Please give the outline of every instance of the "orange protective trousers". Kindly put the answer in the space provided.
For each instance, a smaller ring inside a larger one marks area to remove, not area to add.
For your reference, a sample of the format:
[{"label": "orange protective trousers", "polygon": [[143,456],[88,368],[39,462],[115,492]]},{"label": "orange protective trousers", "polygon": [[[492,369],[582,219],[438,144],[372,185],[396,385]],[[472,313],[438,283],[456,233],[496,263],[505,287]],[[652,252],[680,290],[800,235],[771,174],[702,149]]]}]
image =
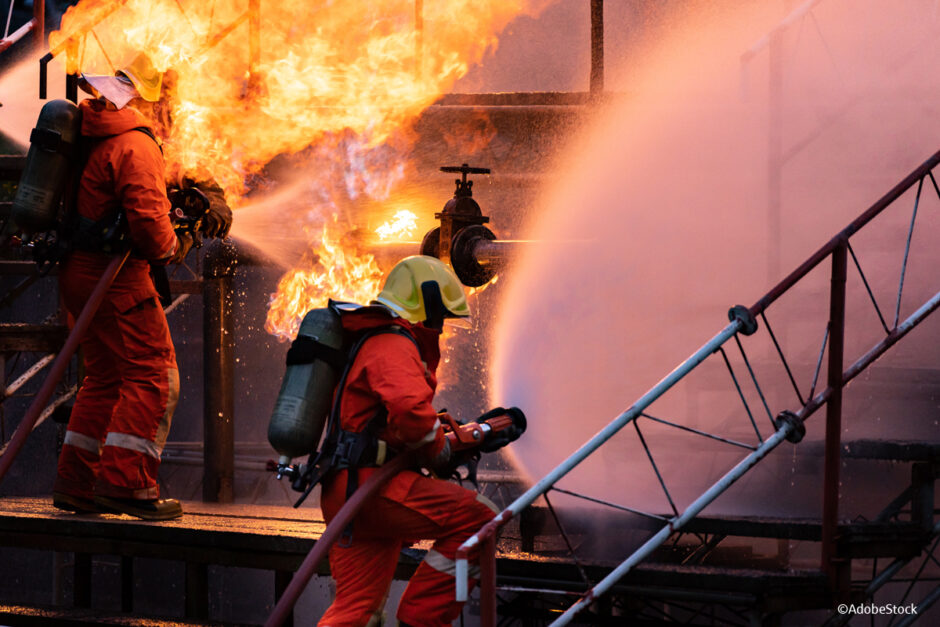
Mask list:
[{"label": "orange protective trousers", "polygon": [[[154,499],[160,497],[157,476],[161,456],[178,396],[179,379],[174,350],[165,315],[156,298],[147,262],[131,258],[118,275],[81,341],[86,373],[70,417],[54,487],[55,491],[90,499],[95,494],[119,498]],[[108,261],[104,255],[76,251],[65,263],[61,271],[60,285],[66,308],[73,318],[78,316]]]},{"label": "orange protective trousers", "polygon": [[[494,516],[497,510],[488,500],[454,483],[422,476],[410,471],[404,471],[392,479],[373,500],[358,514],[353,527],[352,542],[342,547],[342,540],[330,550],[329,561],[337,589],[335,601],[318,623],[321,627],[362,627],[381,612],[403,547],[422,539],[431,539],[435,542],[410,580],[399,604],[397,616],[400,621],[414,626],[431,627],[450,625],[460,614],[463,605],[455,600],[455,554],[460,545]],[[324,490],[322,501],[325,517],[329,523],[345,500],[346,474],[344,470]],[[471,586],[479,569],[471,565]]]}]

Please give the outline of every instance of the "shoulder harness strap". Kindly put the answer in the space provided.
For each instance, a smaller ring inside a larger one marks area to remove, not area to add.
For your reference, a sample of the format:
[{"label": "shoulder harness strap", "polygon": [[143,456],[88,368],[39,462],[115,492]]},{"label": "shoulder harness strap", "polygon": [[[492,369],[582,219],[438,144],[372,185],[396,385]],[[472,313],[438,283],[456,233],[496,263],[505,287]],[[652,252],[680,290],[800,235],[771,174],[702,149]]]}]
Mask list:
[{"label": "shoulder harness strap", "polygon": [[[374,448],[376,435],[385,424],[387,413],[384,407],[380,408],[361,433],[354,434],[340,429],[340,412],[343,394],[348,375],[360,350],[367,340],[378,335],[392,333],[398,334],[408,338],[420,352],[417,341],[411,333],[398,324],[390,324],[367,331],[353,344],[345,358],[345,365],[336,388],[335,398],[328,419],[323,444],[318,452],[311,455],[308,465],[311,473],[310,483],[294,506],[298,507],[306,498],[315,486],[332,473],[345,468],[358,469],[358,465],[365,457],[366,450]],[[358,472],[350,471],[347,481],[347,499],[358,486]],[[340,448],[341,438],[344,444]],[[309,350],[303,347],[301,351]]]},{"label": "shoulder harness strap", "polygon": [[[78,157],[79,161],[75,174],[69,199],[71,204],[67,212],[68,218],[65,226],[72,248],[97,252],[115,253],[123,246],[124,213],[121,209],[96,221],[78,215],[78,195],[81,180],[93,149],[103,141],[125,134],[123,132],[111,135],[91,137],[82,135],[79,141]],[[162,145],[149,127],[139,126],[124,132],[140,132],[151,138],[163,154]]]}]

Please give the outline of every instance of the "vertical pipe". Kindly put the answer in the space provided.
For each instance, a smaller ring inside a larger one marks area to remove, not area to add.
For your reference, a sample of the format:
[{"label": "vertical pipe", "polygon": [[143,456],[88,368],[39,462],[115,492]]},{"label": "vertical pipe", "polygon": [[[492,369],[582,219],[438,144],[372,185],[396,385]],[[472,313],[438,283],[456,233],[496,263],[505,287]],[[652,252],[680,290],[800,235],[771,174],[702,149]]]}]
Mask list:
[{"label": "vertical pipe", "polygon": [[258,74],[259,69],[261,52],[260,47],[260,0],[249,0],[249,6],[248,8],[249,16],[249,83],[251,88],[257,88],[259,79]]},{"label": "vertical pipe", "polygon": [[45,0],[34,0],[33,5],[33,12],[35,40],[35,44],[36,52],[41,54],[44,48],[45,40],[45,24],[44,20],[45,10]]},{"label": "vertical pipe", "polygon": [[230,503],[233,499],[234,455],[234,327],[232,300],[232,285],[236,262],[233,244],[215,240],[209,246],[204,261],[204,356],[203,360],[204,378],[204,462],[203,499],[208,502]]},{"label": "vertical pipe", "polygon": [[833,251],[830,299],[830,330],[828,372],[828,387],[832,391],[827,403],[825,434],[824,483],[822,526],[822,570],[828,574],[832,589],[835,593],[840,588],[839,573],[841,569],[838,560],[836,543],[839,497],[839,480],[841,460],[841,414],[842,404],[846,277],[847,259],[847,239],[842,239]]},{"label": "vertical pipe", "polygon": [[416,81],[421,82],[424,76],[424,60],[423,56],[424,44],[424,19],[423,0],[415,0],[414,10],[415,12],[414,18],[415,26],[415,63]]},{"label": "vertical pipe", "polygon": [[48,64],[53,58],[52,53],[48,53],[42,57],[39,62],[39,99],[43,100],[47,99],[48,79]]},{"label": "vertical pipe", "polygon": [[782,136],[782,88],[783,78],[782,58],[783,36],[781,29],[771,33],[768,52],[769,66],[768,101],[768,151],[767,174],[768,178],[767,239],[768,262],[767,269],[769,282],[774,285],[779,279],[781,261],[780,257],[781,219]]},{"label": "vertical pipe", "polygon": [[590,90],[591,95],[598,95],[604,91],[604,31],[603,14],[604,0],[591,0],[590,6],[591,18],[591,57]]},{"label": "vertical pipe", "polygon": [[65,95],[67,100],[77,104],[78,100],[78,74],[66,74],[66,82]]},{"label": "vertical pipe", "polygon": [[66,80],[65,93],[66,99],[77,104],[78,98],[79,59],[79,41],[73,38],[69,40],[66,49]]},{"label": "vertical pipe", "polygon": [[480,627],[495,627],[497,623],[496,590],[496,566],[495,562],[496,544],[495,534],[486,537],[481,543],[479,559],[480,571]]},{"label": "vertical pipe", "polygon": [[934,476],[931,464],[919,462],[912,466],[911,522],[919,526],[926,531],[930,531],[934,524],[933,519],[933,513],[935,508],[934,497]]}]

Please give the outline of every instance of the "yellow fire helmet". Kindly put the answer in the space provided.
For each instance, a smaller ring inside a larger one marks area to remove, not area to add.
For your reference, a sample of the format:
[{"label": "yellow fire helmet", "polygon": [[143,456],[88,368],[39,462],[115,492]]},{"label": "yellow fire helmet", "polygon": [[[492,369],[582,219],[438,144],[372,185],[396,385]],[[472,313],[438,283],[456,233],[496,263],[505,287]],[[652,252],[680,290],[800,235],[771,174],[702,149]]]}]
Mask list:
[{"label": "yellow fire helmet", "polygon": [[471,316],[462,284],[452,270],[438,258],[418,255],[408,257],[397,263],[389,273],[384,286],[375,301],[387,307],[406,320],[413,323],[423,322],[430,328],[441,328],[445,318],[464,319]]},{"label": "yellow fire helmet", "polygon": [[139,95],[145,100],[151,102],[156,102],[160,99],[162,80],[162,73],[156,69],[147,54],[142,52],[137,55],[130,64],[120,70],[115,74],[126,76],[134,85]]}]

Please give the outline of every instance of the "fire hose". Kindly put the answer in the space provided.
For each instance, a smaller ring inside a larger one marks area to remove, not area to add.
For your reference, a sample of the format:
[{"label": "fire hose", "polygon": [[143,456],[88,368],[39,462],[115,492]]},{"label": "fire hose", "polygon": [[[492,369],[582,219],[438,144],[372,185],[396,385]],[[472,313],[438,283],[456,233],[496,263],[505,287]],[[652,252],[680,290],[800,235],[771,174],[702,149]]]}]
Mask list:
[{"label": "fire hose", "polygon": [[0,482],[5,476],[52,395],[80,341],[97,311],[104,297],[130,254],[130,250],[112,259],[79,315],[62,349],[57,356],[46,378],[0,459]]},{"label": "fire hose", "polygon": [[[266,622],[264,627],[279,627],[284,623],[299,597],[334,543],[339,539],[357,514],[376,492],[398,473],[416,465],[416,452],[410,452],[394,457],[369,476],[337,513],[296,572]],[[499,408],[489,411],[474,422],[461,424],[444,412],[439,415],[454,456],[459,459],[461,455],[469,455],[468,460],[477,460],[481,451],[491,452],[516,440],[526,430],[526,420],[522,411],[517,408]]]},{"label": "fire hose", "polygon": [[415,453],[396,456],[372,474],[366,480],[342,507],[321,536],[294,575],[265,624],[265,627],[279,627],[284,623],[299,597],[316,571],[319,564],[327,555],[332,545],[336,542],[353,519],[371,497],[395,475],[415,463]]}]

